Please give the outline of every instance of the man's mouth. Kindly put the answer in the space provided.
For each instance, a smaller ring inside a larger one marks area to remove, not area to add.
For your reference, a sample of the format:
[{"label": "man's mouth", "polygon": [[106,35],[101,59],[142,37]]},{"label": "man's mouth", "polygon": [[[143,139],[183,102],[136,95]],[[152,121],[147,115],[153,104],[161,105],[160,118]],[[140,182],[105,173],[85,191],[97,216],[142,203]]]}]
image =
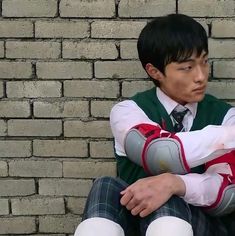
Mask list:
[{"label": "man's mouth", "polygon": [[204,92],[206,87],[204,86],[203,86],[193,89],[193,92]]}]

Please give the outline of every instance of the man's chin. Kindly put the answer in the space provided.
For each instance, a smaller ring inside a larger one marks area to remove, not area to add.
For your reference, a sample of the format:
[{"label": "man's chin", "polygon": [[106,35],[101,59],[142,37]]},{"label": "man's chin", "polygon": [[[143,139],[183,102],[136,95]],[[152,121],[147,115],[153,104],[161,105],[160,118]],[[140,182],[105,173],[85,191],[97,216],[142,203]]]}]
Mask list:
[{"label": "man's chin", "polygon": [[201,94],[199,94],[192,99],[191,103],[195,102],[199,102],[202,101],[205,96],[205,93]]}]

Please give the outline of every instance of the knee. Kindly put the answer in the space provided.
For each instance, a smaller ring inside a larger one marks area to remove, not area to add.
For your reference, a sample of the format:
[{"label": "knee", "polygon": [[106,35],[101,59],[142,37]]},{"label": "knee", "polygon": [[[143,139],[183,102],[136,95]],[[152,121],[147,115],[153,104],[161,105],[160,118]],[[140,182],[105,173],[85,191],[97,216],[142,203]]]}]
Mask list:
[{"label": "knee", "polygon": [[94,217],[85,220],[79,224],[75,232],[74,236],[95,236],[93,235],[102,236],[111,236],[109,235],[116,236],[124,236],[124,232],[120,225],[110,220],[104,218],[98,217]]},{"label": "knee", "polygon": [[183,236],[181,235],[188,236],[193,236],[193,232],[191,224],[188,223],[188,222],[177,217],[168,216],[165,216],[158,218],[152,222],[150,224],[147,229],[146,234],[146,236],[152,236],[159,235],[170,236],[174,235],[175,236]]},{"label": "knee", "polygon": [[106,177],[101,177],[96,179],[94,182],[88,197],[86,206],[94,206],[94,202],[96,204],[106,204],[106,205],[110,204],[110,206],[115,203],[119,205],[120,192],[125,188],[127,184],[120,179],[118,178],[110,177],[104,176]]},{"label": "knee", "polygon": [[102,177],[96,179],[90,192],[88,196],[85,208],[83,214],[83,220],[86,219],[93,217],[101,217],[109,219],[113,221],[119,221],[118,216],[120,211],[122,207],[120,203],[120,191],[122,191],[124,187],[123,183],[118,178],[108,177]]}]

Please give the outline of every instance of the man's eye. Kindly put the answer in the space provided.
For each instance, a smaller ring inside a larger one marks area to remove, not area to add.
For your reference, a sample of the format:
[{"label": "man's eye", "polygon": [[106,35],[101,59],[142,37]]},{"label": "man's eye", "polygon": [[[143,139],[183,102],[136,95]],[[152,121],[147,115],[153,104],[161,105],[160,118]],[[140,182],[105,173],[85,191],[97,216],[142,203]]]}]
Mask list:
[{"label": "man's eye", "polygon": [[192,66],[184,66],[186,67],[181,67],[180,70],[187,71],[192,69]]}]

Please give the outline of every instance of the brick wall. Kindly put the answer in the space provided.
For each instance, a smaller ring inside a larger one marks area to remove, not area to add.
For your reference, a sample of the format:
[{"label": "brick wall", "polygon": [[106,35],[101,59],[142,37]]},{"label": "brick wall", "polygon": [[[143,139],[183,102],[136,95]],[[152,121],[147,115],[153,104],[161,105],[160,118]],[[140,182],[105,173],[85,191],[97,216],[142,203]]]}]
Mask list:
[{"label": "brick wall", "polygon": [[234,104],[235,94],[235,0],[229,0],[105,0],[0,0],[0,139],[0,235],[50,235],[59,236],[72,235],[76,226],[80,220],[86,197],[95,177],[105,175],[115,176],[116,171],[112,148],[112,138],[108,118],[110,109],[116,101],[130,96],[136,92],[151,87],[152,83],[146,80],[146,75],[137,59],[136,42],[139,33],[149,19],[153,17],[177,12],[187,14],[196,18],[205,28],[209,36],[211,75],[216,78],[210,83],[208,90],[213,94]]}]

